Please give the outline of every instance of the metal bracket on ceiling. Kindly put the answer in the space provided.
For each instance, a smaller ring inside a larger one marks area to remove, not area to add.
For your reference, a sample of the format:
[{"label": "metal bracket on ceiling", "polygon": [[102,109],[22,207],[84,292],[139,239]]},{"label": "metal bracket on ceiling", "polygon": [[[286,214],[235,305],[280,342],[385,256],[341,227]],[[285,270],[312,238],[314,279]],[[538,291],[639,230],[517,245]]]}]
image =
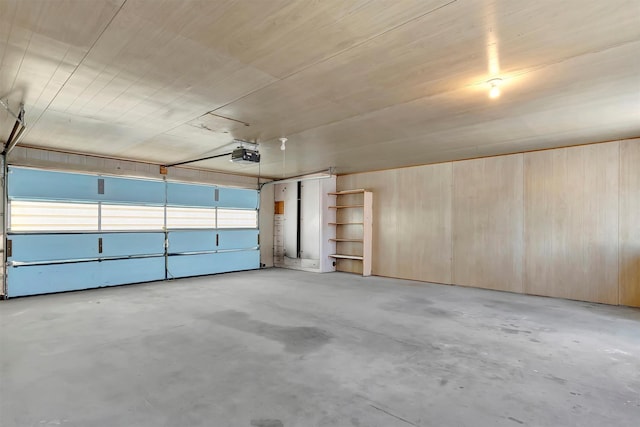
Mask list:
[{"label": "metal bracket on ceiling", "polygon": [[23,115],[24,117],[24,105],[22,102],[20,105],[20,109],[18,113],[17,114],[12,111],[9,106],[7,101],[0,99],[0,105],[2,105],[16,120],[20,121],[21,124],[25,125]]},{"label": "metal bracket on ceiling", "polygon": [[11,111],[8,104],[1,100],[0,99],[0,103],[12,116],[16,118],[16,121],[8,138],[3,151],[2,150],[2,155],[7,155],[15,146],[19,141],[23,134],[26,128],[26,124],[24,120],[24,116],[25,112],[23,103],[20,104],[20,109],[17,115]]}]

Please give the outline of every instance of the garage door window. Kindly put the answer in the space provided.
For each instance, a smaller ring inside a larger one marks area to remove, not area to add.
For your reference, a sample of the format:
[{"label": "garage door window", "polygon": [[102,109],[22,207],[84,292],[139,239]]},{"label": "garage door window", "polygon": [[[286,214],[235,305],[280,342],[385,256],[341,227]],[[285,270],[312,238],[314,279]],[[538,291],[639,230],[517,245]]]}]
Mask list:
[{"label": "garage door window", "polygon": [[25,201],[15,200],[11,202],[9,227],[9,231],[16,232],[49,231],[98,231],[99,227],[99,205],[96,203],[70,203]]},{"label": "garage door window", "polygon": [[211,229],[215,228],[216,220],[216,216],[215,209],[211,208],[197,208],[175,207],[167,207],[167,229]]},{"label": "garage door window", "polygon": [[141,231],[156,230],[161,231],[164,227],[164,208],[161,206],[145,206],[117,205],[101,204],[101,231],[132,231],[130,230]]},{"label": "garage door window", "polygon": [[256,210],[225,209],[218,209],[217,227],[222,229],[235,228],[245,228],[254,229],[258,227],[258,218]]}]

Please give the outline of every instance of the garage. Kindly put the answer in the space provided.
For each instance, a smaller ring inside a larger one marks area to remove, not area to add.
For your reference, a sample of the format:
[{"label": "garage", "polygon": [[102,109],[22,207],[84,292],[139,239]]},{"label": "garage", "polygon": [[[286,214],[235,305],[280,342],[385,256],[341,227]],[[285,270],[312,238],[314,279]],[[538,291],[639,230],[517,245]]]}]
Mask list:
[{"label": "garage", "polygon": [[637,426],[640,415],[640,4],[635,0],[569,0],[561,3],[494,0],[354,1],[0,0],[0,89],[1,195],[0,426],[234,426],[265,427],[350,426]]}]

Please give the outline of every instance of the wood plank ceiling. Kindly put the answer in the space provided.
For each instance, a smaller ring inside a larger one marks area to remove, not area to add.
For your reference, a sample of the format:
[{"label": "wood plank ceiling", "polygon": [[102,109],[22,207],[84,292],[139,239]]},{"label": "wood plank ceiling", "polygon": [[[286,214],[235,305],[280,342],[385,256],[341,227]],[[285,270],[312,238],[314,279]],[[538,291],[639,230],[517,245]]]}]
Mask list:
[{"label": "wood plank ceiling", "polygon": [[[20,102],[25,103],[27,127],[21,144],[83,153],[165,163],[229,151],[233,137],[261,142],[263,176],[287,176],[334,167],[341,173],[379,169],[640,136],[640,3],[636,0],[571,0],[557,1],[503,0],[320,0],[226,0],[192,1],[170,0],[0,0],[0,96],[16,110]],[[200,167],[254,175],[258,166],[231,164],[226,158],[197,163]],[[502,97],[489,100],[487,79],[502,77]],[[14,120],[3,109],[0,113],[0,141],[7,138]],[[277,137],[289,137],[286,153],[280,152]]]}]

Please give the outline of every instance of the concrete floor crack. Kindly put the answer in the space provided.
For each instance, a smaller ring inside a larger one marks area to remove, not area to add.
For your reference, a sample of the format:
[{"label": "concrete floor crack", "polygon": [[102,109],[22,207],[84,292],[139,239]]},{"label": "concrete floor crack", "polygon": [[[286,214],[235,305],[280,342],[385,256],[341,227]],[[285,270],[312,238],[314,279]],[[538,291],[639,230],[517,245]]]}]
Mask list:
[{"label": "concrete floor crack", "polygon": [[369,406],[390,416],[410,425],[417,427],[419,427],[420,426],[406,419],[392,413],[386,410],[372,404],[369,404]]}]

